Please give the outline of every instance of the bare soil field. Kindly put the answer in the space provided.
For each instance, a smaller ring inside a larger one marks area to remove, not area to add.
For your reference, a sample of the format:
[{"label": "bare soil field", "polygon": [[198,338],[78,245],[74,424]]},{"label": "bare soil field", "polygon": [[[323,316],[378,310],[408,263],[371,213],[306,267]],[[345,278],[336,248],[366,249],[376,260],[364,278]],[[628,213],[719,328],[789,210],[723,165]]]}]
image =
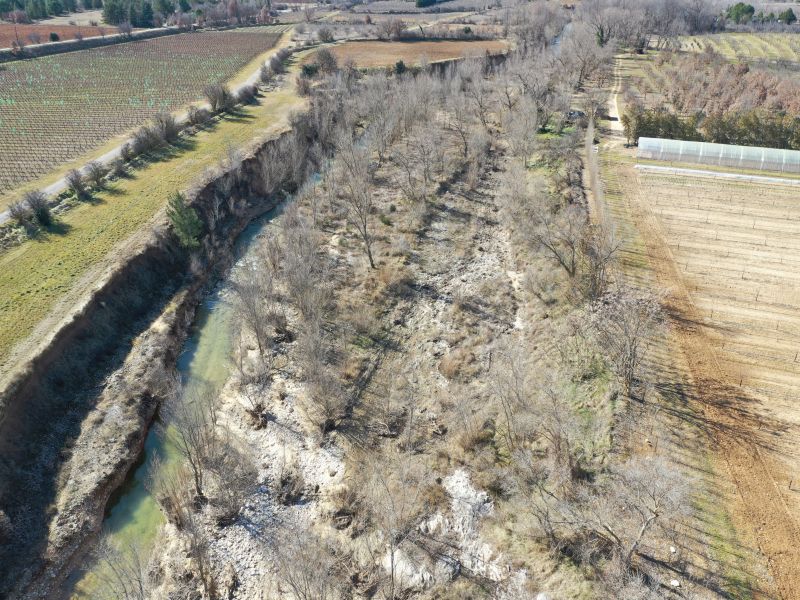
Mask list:
[{"label": "bare soil field", "polygon": [[[419,23],[425,24],[445,20],[449,21],[464,18],[473,13],[468,12],[446,13],[410,13],[369,13],[369,20],[373,23],[378,23],[394,19],[398,19],[415,25]],[[357,13],[341,12],[332,16],[330,20],[339,23],[351,23],[356,22],[361,23],[365,22],[367,15],[363,13]]]},{"label": "bare soil field", "polygon": [[101,36],[118,33],[117,27],[111,26],[98,26],[59,24],[21,24],[17,25],[6,23],[0,23],[0,48],[10,48],[17,39],[21,44],[28,45],[38,43],[46,43],[51,41],[49,37],[51,33],[56,33],[62,41],[76,39],[77,35],[85,38]]},{"label": "bare soil field", "polygon": [[641,172],[638,178],[648,205],[658,218],[673,256],[712,336],[725,351],[721,356],[722,365],[731,375],[738,375],[740,385],[748,394],[770,400],[772,416],[798,424],[800,415],[789,398],[800,382],[800,365],[797,361],[796,339],[800,329],[800,298],[797,294],[800,262],[800,212],[794,186],[760,185],[697,177],[682,178]]},{"label": "bare soil field", "polygon": [[[350,42],[331,48],[339,63],[353,59],[358,67],[369,68],[392,66],[400,60],[410,65],[418,64],[422,57],[426,57],[428,61],[433,62],[487,53],[500,54],[507,50],[509,44],[502,40],[474,41],[448,41],[394,42],[370,41]],[[313,54],[307,61],[313,63]]]},{"label": "bare soil field", "polygon": [[793,186],[757,184],[700,177],[682,177],[633,169],[633,159],[614,150],[608,185],[614,192],[611,201],[623,207],[642,241],[637,260],[649,265],[655,278],[651,284],[666,291],[665,303],[671,315],[676,345],[687,359],[686,366],[694,400],[699,404],[703,426],[712,439],[712,446],[737,492],[729,497],[735,525],[743,537],[764,555],[772,576],[761,581],[759,597],[770,597],[771,578],[779,598],[797,598],[800,590],[796,567],[800,537],[796,519],[799,513],[797,448],[800,413],[791,400],[800,380],[795,339],[800,327],[797,286],[800,215]]}]

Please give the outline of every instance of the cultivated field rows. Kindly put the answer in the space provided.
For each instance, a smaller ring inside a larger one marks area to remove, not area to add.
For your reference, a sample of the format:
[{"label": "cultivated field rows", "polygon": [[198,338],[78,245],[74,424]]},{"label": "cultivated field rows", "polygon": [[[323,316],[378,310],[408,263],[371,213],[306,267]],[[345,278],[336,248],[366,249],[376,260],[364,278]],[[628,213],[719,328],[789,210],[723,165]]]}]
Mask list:
[{"label": "cultivated field rows", "polygon": [[[781,185],[729,184],[714,178],[688,178],[657,176],[639,172],[637,184],[657,220],[709,338],[715,345],[720,366],[751,401],[747,409],[773,425],[768,428],[776,433],[765,437],[765,443],[776,450],[786,474],[774,476],[781,484],[800,475],[796,462],[786,459],[797,455],[798,436],[794,426],[800,424],[800,408],[796,404],[796,394],[800,381],[800,348],[797,343],[800,330],[800,211],[795,190]],[[788,490],[790,503],[795,511],[800,510],[800,499]]]},{"label": "cultivated field rows", "polygon": [[759,265],[763,268],[776,268],[785,267],[791,269],[793,273],[795,268],[800,268],[800,262],[791,258],[781,257],[778,261],[768,252],[759,249],[755,249],[751,252],[747,252],[734,250],[723,250],[709,249],[703,238],[699,236],[681,238],[678,242],[679,246],[689,251],[705,252],[706,257],[713,257],[715,264],[719,264],[723,259],[730,259],[735,261],[748,260],[759,260]]},{"label": "cultivated field rows", "polygon": [[789,36],[771,33],[726,33],[687,37],[681,41],[680,49],[688,51],[702,51],[708,47],[728,58],[782,60],[796,61],[800,60],[800,43]]},{"label": "cultivated field rows", "polygon": [[106,141],[139,125],[160,111],[174,111],[201,98],[206,85],[227,81],[251,61],[274,45],[282,30],[281,26],[189,33],[21,61],[5,66],[0,81],[0,192],[11,189],[103,145]]},{"label": "cultivated field rows", "polygon": [[[691,424],[697,424],[707,438],[699,443],[712,451],[706,463],[697,472],[698,479],[719,492],[698,503],[703,513],[696,521],[698,530],[728,531],[731,537],[723,536],[709,547],[719,561],[713,572],[730,574],[723,579],[733,583],[725,597],[758,598],[794,597],[797,537],[796,517],[800,514],[800,499],[796,490],[799,411],[794,404],[799,377],[795,363],[798,297],[775,276],[770,284],[754,284],[740,279],[741,268],[730,277],[710,267],[706,276],[684,273],[679,262],[704,257],[711,265],[715,256],[742,255],[742,265],[780,265],[782,251],[786,261],[800,256],[795,248],[788,251],[731,240],[725,227],[718,228],[723,239],[714,239],[715,233],[699,238],[707,228],[704,222],[674,222],[671,233],[657,211],[666,205],[675,210],[696,205],[696,198],[715,199],[720,206],[732,196],[739,210],[753,204],[780,205],[780,186],[741,185],[737,194],[714,177],[704,181],[674,177],[662,179],[657,187],[653,175],[637,171],[632,153],[619,150],[617,142],[603,156],[606,206],[619,238],[624,241],[619,261],[627,282],[661,292],[670,317],[670,344],[655,347],[651,359],[660,382],[655,388],[669,400],[665,410],[686,424],[677,428],[691,433]],[[675,461],[696,464],[698,450],[675,448]],[[721,521],[704,517],[716,508],[728,515]],[[681,230],[689,223],[695,226],[694,234]],[[760,571],[758,564],[770,564],[769,573]],[[695,188],[688,198],[683,183]],[[767,292],[778,300],[764,297]]]},{"label": "cultivated field rows", "polygon": [[[747,597],[755,590],[767,590],[769,577],[761,569],[756,547],[753,541],[742,537],[732,524],[730,511],[738,494],[724,472],[724,466],[715,461],[708,453],[709,441],[705,416],[696,400],[696,390],[690,365],[696,357],[684,354],[670,331],[666,335],[648,341],[648,369],[655,383],[653,396],[643,403],[643,410],[655,413],[669,435],[665,438],[642,440],[642,451],[647,452],[655,445],[671,458],[671,467],[687,474],[702,490],[694,501],[697,512],[689,519],[686,535],[710,560],[706,567],[710,577],[719,579],[725,597]],[[623,178],[615,169],[605,167],[602,175],[605,199],[603,210],[622,244],[618,262],[626,283],[640,289],[660,291],[661,287],[649,259],[645,240],[635,226],[623,192]]]}]

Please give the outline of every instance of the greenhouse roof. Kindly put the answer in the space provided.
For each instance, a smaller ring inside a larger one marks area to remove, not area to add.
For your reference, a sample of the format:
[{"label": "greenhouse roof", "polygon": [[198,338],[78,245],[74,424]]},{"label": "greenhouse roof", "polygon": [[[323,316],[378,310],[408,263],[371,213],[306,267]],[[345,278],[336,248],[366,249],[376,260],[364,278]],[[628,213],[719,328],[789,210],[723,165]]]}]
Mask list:
[{"label": "greenhouse roof", "polygon": [[732,145],[702,142],[639,137],[637,157],[641,158],[681,163],[696,163],[708,165],[715,165],[746,169],[800,173],[800,151],[758,147]]}]

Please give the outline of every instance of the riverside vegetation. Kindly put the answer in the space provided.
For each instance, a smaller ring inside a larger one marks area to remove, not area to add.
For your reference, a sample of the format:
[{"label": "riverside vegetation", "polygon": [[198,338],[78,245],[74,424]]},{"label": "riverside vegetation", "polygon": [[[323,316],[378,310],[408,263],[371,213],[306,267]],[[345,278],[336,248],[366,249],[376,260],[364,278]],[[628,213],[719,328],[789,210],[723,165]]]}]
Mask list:
[{"label": "riverside vegetation", "polygon": [[[174,465],[150,460],[148,487],[167,519],[151,548],[115,544],[113,534],[99,540],[94,554],[102,569],[102,594],[111,598],[290,598],[294,599],[399,598],[722,598],[758,592],[758,584],[734,552],[718,553],[718,547],[739,542],[725,505],[708,506],[712,487],[681,454],[681,444],[690,437],[700,461],[710,461],[706,438],[680,417],[688,409],[674,391],[685,384],[661,361],[672,336],[662,290],[627,270],[629,241],[601,208],[604,189],[593,144],[609,100],[615,48],[640,49],[642,29],[605,30],[607,12],[629,25],[640,13],[619,13],[622,2],[584,2],[574,17],[555,1],[516,5],[503,17],[512,48],[504,57],[470,57],[444,65],[417,64],[364,72],[323,47],[306,60],[293,83],[308,107],[291,118],[291,132],[244,167],[235,151],[226,158],[226,175],[209,208],[199,209],[177,192],[168,204],[172,241],[182,248],[187,272],[202,273],[216,231],[214,207],[234,203],[242,180],[286,202],[255,239],[247,256],[221,283],[231,310],[230,378],[220,387],[186,386],[166,369],[157,398],[161,401],[158,428],[176,451]],[[711,21],[688,0],[673,15],[662,1],[645,4],[641,14],[659,25],[655,39],[672,39],[692,22],[701,30]]]}]

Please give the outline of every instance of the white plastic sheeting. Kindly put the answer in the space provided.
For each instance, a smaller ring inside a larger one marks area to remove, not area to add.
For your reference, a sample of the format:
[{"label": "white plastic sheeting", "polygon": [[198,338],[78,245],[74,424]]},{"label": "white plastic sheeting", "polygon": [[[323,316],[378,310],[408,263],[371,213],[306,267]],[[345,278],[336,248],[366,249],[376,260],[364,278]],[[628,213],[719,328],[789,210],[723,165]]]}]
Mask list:
[{"label": "white plastic sheeting", "polygon": [[644,159],[648,159],[679,163],[691,163],[722,166],[745,169],[795,173],[800,173],[800,151],[689,141],[639,137],[637,157]]}]

